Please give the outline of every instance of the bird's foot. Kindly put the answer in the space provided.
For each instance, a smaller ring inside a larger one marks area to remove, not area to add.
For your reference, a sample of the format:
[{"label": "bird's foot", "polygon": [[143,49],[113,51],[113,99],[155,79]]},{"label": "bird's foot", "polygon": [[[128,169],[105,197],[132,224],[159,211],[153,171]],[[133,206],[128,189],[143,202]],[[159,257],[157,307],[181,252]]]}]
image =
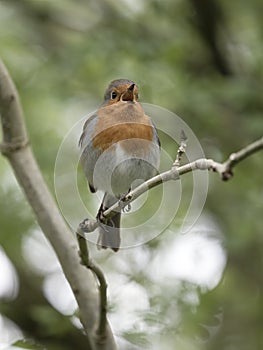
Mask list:
[{"label": "bird's foot", "polygon": [[[131,209],[131,204],[129,202],[131,200],[131,196],[128,194],[132,191],[131,190],[130,188],[127,192],[125,192],[120,196],[119,201],[119,206],[123,209],[121,210],[125,213],[128,213]],[[128,202],[127,204],[124,203]]]}]

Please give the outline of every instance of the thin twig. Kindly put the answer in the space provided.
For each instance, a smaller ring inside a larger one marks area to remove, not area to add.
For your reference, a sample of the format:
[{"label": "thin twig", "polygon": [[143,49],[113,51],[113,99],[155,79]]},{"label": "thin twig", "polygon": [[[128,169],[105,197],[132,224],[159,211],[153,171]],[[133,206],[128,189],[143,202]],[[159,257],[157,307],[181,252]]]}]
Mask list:
[{"label": "thin twig", "polygon": [[100,296],[100,303],[99,322],[96,333],[101,343],[105,340],[107,332],[106,333],[107,327],[107,283],[104,274],[102,270],[89,256],[89,252],[87,242],[81,231],[76,232],[79,248],[79,254],[81,259],[81,263],[93,272],[98,280]]},{"label": "thin twig", "polygon": [[187,137],[184,131],[185,130],[181,130],[181,138],[180,145],[178,149],[176,158],[174,164],[173,162],[173,167],[179,167],[180,165],[181,159],[186,150],[187,142]]},{"label": "thin twig", "polygon": [[89,264],[89,268],[96,276],[99,282],[100,298],[100,303],[99,324],[96,333],[100,342],[105,342],[107,331],[106,333],[107,327],[106,329],[107,323],[107,283],[102,269],[92,260],[90,260]]},{"label": "thin twig", "polygon": [[[146,181],[133,190],[131,191],[108,209],[103,212],[103,217],[108,218],[112,217],[116,211],[124,208],[124,207],[132,202],[145,192],[152,188],[157,186],[164,182],[172,180],[178,180],[181,175],[197,170],[207,170],[217,172],[221,177],[223,181],[229,180],[233,175],[233,168],[244,159],[258,151],[263,149],[263,137],[260,139],[245,147],[236,153],[232,153],[224,163],[220,163],[210,159],[199,159],[190,163],[178,167],[173,165],[171,169],[156,176]],[[98,222],[94,220],[86,219],[79,225],[79,230],[83,232],[93,232],[98,226]],[[177,154],[178,156],[179,150]]]},{"label": "thin twig", "polygon": [[262,149],[263,149],[263,137],[261,137],[261,138],[251,144],[250,144],[237,152],[236,153],[232,153],[227,160],[222,164],[225,166],[225,170],[222,174],[222,179],[226,181],[227,180],[233,176],[233,168],[240,162],[249,156],[258,151]]}]

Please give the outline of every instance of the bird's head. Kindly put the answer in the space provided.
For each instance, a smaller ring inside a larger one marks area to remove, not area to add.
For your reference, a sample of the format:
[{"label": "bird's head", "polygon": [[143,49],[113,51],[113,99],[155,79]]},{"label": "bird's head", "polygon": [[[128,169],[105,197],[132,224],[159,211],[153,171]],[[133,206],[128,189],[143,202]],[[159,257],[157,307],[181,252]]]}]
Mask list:
[{"label": "bird's head", "polygon": [[104,104],[107,105],[111,105],[117,103],[121,101],[133,102],[137,102],[138,100],[138,87],[133,81],[125,79],[119,79],[111,82],[108,87],[105,93],[104,98]]}]

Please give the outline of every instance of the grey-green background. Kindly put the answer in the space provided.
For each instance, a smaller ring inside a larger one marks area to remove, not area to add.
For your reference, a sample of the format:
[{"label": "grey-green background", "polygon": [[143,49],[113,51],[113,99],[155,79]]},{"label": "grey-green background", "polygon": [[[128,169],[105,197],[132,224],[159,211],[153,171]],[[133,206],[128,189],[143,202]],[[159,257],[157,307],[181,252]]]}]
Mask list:
[{"label": "grey-green background", "polygon": [[[65,135],[78,120],[95,109],[101,102],[104,90],[110,80],[121,77],[135,80],[140,87],[141,100],[167,108],[182,117],[197,136],[207,157],[222,161],[232,152],[262,136],[263,130],[262,110],[263,54],[263,3],[259,0],[246,1],[184,0],[151,0],[147,1],[111,0],[1,0],[0,5],[0,54],[11,74],[19,92],[33,150],[50,189],[54,193],[53,176],[57,151]],[[223,184],[216,174],[209,174],[209,191],[202,217],[202,223],[190,234],[182,238],[176,230],[184,209],[159,239],[133,250],[127,250],[114,255],[107,252],[98,252],[91,246],[92,253],[104,269],[109,283],[110,308],[109,315],[120,349],[237,350],[260,350],[263,346],[262,326],[263,322],[263,230],[262,213],[263,205],[262,154],[258,153],[237,166],[233,180]],[[0,239],[1,243],[0,278],[1,316],[0,345],[26,338],[26,348],[67,349],[85,349],[85,340],[81,332],[74,302],[55,259],[45,241],[6,160],[0,157]],[[92,201],[95,213],[99,203],[88,192],[83,176],[79,170],[79,188],[84,199]],[[162,135],[166,149],[174,154],[174,145]],[[184,183],[191,183],[191,176],[187,176]],[[186,188],[182,196],[190,196]],[[58,285],[66,286],[62,291]]]}]

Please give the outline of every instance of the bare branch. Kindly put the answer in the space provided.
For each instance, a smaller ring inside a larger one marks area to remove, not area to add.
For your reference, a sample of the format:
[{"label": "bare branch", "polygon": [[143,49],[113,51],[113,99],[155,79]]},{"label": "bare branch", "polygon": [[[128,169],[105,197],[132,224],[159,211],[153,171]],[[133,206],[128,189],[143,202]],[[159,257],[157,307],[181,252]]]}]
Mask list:
[{"label": "bare branch", "polygon": [[10,78],[8,72],[3,64],[0,59],[0,109],[4,143],[2,147],[7,151],[9,147],[15,150],[28,143],[27,134],[25,126],[23,122],[23,114],[18,94],[15,87],[13,82]]},{"label": "bare branch", "polygon": [[181,140],[180,145],[178,149],[176,159],[174,163],[173,164],[174,167],[179,167],[180,165],[181,159],[186,150],[187,142],[187,137],[184,131],[182,129],[181,131]]},{"label": "bare branch", "polygon": [[[224,181],[229,180],[233,175],[233,168],[240,162],[249,156],[263,148],[263,137],[235,153],[232,153],[224,163],[220,163],[210,159],[199,159],[181,166],[175,166],[180,163],[181,155],[184,153],[186,145],[184,139],[184,146],[182,147],[183,140],[177,153],[176,160],[171,169],[156,176],[146,181],[133,190],[131,191],[108,209],[103,212],[103,217],[108,218],[112,217],[118,210],[121,210],[136,199],[145,192],[152,188],[157,186],[164,182],[180,179],[181,175],[197,170],[211,170],[218,173]],[[98,226],[98,222],[94,220],[86,219],[80,223],[79,228],[80,232],[93,232]]]},{"label": "bare branch", "polygon": [[107,340],[106,346],[101,344],[95,331],[98,320],[98,298],[95,282],[92,273],[80,264],[77,245],[73,235],[64,221],[44,181],[41,173],[29,146],[22,110],[16,89],[3,63],[0,60],[0,110],[3,134],[3,143],[1,146],[1,151],[8,159],[14,170],[16,177],[26,196],[35,214],[39,224],[43,232],[50,242],[56,253],[66,277],[70,285],[79,306],[81,321],[87,336],[87,349],[94,350],[100,349],[115,350],[116,346],[108,323],[106,328]]},{"label": "bare branch", "polygon": [[263,137],[260,138],[260,139],[245,147],[239,151],[235,153],[232,153],[229,157],[222,165],[226,168],[225,169],[221,174],[223,180],[227,180],[231,178],[233,175],[233,170],[234,166],[235,166],[243,160],[254,153],[262,149],[263,149]]},{"label": "bare branch", "polygon": [[107,283],[103,272],[99,266],[92,260],[90,259],[88,250],[87,241],[83,236],[81,232],[76,233],[77,237],[80,251],[79,252],[82,264],[93,272],[97,278],[99,283],[100,299],[100,309],[98,326],[96,332],[98,336],[99,341],[103,343],[107,341],[106,333],[107,327]]}]

